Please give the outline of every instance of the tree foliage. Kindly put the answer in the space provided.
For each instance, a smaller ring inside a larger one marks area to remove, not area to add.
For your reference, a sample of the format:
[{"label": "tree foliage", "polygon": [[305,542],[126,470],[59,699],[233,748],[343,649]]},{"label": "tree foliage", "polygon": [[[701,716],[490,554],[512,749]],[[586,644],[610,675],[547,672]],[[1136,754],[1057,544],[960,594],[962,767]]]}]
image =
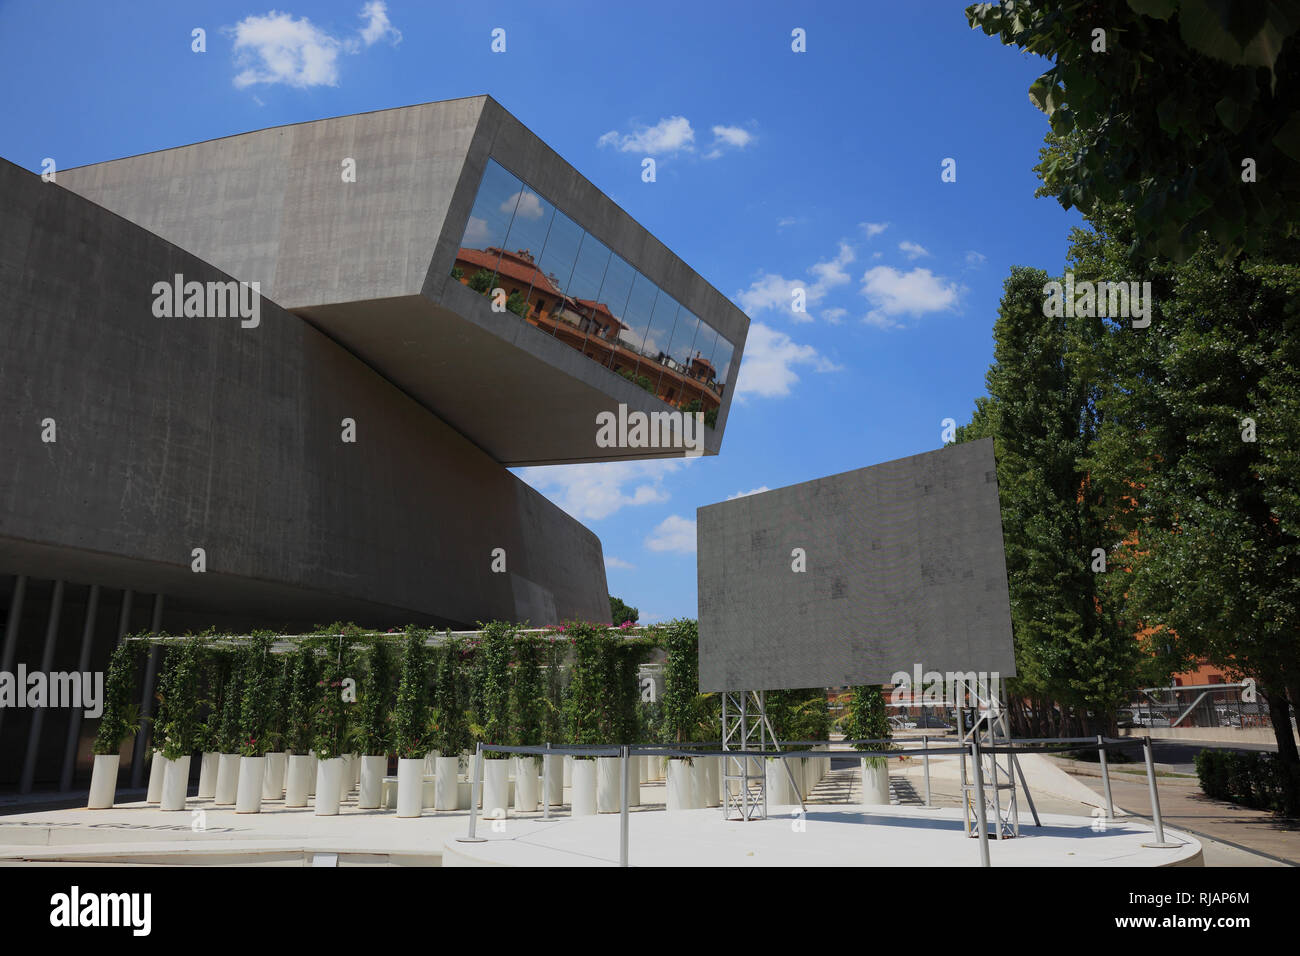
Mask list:
[{"label": "tree foliage", "polygon": [[[1201,232],[1209,232],[1227,260],[1242,251],[1258,252],[1279,236],[1296,236],[1300,193],[1300,4],[1296,0],[1006,0],[1001,4],[979,3],[966,8],[968,23],[1008,45],[1051,59],[1052,65],[1030,86],[1030,100],[1046,115],[1061,146],[1040,169],[1047,193],[1090,216],[1105,207],[1121,207],[1132,220],[1130,254],[1143,257],[1162,255],[1181,262],[1199,246]],[[1246,176],[1245,160],[1254,161],[1254,176]],[[1103,52],[1096,30],[1105,31]]]}]

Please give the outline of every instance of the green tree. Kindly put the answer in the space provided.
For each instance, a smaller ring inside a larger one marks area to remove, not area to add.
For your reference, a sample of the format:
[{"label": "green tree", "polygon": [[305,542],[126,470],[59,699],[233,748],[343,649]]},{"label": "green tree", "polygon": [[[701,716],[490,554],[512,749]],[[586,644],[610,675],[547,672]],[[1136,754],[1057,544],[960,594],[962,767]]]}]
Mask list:
[{"label": "green tree", "polygon": [[[1062,148],[1048,158],[1041,172],[1047,194],[1091,217],[1106,207],[1122,207],[1132,219],[1131,252],[1147,257],[1158,254],[1181,261],[1200,246],[1200,233],[1208,231],[1225,257],[1262,250],[1279,237],[1296,235],[1300,202],[1300,10],[1292,0],[1247,3],[1242,0],[1009,0],[968,6],[967,22],[1003,43],[1051,59],[1052,65],[1029,87],[1031,101],[1045,113]],[[1099,49],[1098,29],[1104,30],[1105,52]],[[1253,160],[1253,176],[1242,166]]]},{"label": "green tree", "polygon": [[[1112,325],[1099,350],[1109,385],[1100,404],[1108,422],[1094,456],[1094,471],[1113,497],[1124,496],[1127,542],[1117,562],[1127,567],[1129,612],[1149,631],[1148,648],[1173,671],[1202,658],[1232,674],[1254,677],[1268,701],[1291,813],[1300,813],[1300,760],[1290,729],[1289,703],[1300,701],[1300,466],[1300,349],[1300,268],[1261,253],[1225,264],[1220,250],[1209,241],[1184,263],[1152,262],[1148,275],[1159,295],[1151,327],[1138,330]],[[1082,269],[1114,270],[1122,237],[1079,231],[1073,249]]]},{"label": "green tree", "polygon": [[1119,617],[1123,597],[1108,593],[1105,576],[1092,570],[1094,549],[1110,550],[1114,543],[1114,502],[1104,496],[1088,472],[1087,458],[1100,426],[1097,403],[1100,387],[1095,356],[1102,320],[1047,315],[1043,304],[1048,277],[1040,270],[1015,267],[1007,279],[994,328],[995,360],[986,377],[989,397],[978,403],[971,423],[957,433],[958,440],[994,438],[1018,677],[1011,693],[1029,699],[1029,714],[1012,713],[1024,731],[1042,734],[1109,730],[1115,709],[1132,686],[1137,655],[1133,634]]},{"label": "green tree", "polygon": [[100,755],[115,755],[120,753],[122,743],[139,730],[139,718],[134,700],[135,684],[135,672],[139,661],[138,642],[123,639],[119,642],[112,655],[105,683],[103,707],[93,746],[93,753]]},{"label": "green tree", "polygon": [[481,269],[472,275],[468,283],[468,287],[474,291],[483,294],[487,293],[491,288],[493,279],[493,274],[485,269]]},{"label": "green tree", "polygon": [[390,698],[393,692],[392,681],[392,655],[385,638],[376,636],[368,641],[369,651],[366,671],[359,689],[358,723],[359,745],[364,755],[387,755],[390,741]]},{"label": "green tree", "polygon": [[618,626],[627,622],[635,624],[639,618],[639,609],[625,604],[620,598],[610,595],[610,603],[613,626]]}]

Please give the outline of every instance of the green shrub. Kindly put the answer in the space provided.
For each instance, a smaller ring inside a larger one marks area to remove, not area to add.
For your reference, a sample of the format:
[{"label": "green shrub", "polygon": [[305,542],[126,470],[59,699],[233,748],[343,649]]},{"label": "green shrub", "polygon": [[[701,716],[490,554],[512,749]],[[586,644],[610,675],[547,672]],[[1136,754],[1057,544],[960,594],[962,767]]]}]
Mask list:
[{"label": "green shrub", "polygon": [[307,755],[312,748],[313,736],[313,718],[317,693],[318,674],[315,652],[310,648],[300,648],[290,655],[289,689],[286,698],[286,721],[285,746],[292,754]]},{"label": "green shrub", "polygon": [[230,655],[230,665],[222,695],[222,702],[218,727],[217,743],[219,751],[224,754],[235,754],[240,752],[240,721],[243,691],[243,671],[247,654],[247,648],[239,648]]},{"label": "green shrub", "polygon": [[364,755],[386,755],[388,751],[391,725],[389,703],[392,692],[392,654],[385,640],[379,637],[371,639],[370,644],[367,669],[361,684],[358,711],[358,745]]},{"label": "green shrub", "polygon": [[433,702],[430,714],[431,744],[444,757],[456,756],[469,748],[470,734],[464,706],[466,674],[461,662],[466,651],[463,640],[448,637],[438,650]]},{"label": "green shrub", "polygon": [[1194,761],[1201,788],[1207,796],[1258,809],[1270,810],[1292,816],[1300,815],[1300,773],[1288,779],[1285,767],[1273,752],[1241,752],[1207,749],[1199,752]]},{"label": "green shrub", "polygon": [[271,653],[272,635],[267,632],[255,632],[248,646],[245,659],[239,725],[239,753],[243,756],[263,756],[269,749],[268,733],[272,709],[277,703],[275,699],[276,669]]},{"label": "green shrub", "polygon": [[429,736],[429,705],[426,687],[427,653],[425,632],[413,628],[408,628],[404,650],[394,715],[394,735],[398,757],[402,759],[422,759],[431,748]]},{"label": "green shrub", "polygon": [[[482,690],[482,711],[480,717],[483,738],[486,743],[509,744],[511,739],[510,664],[517,628],[512,624],[497,621],[480,625],[481,633],[480,647]],[[485,753],[486,759],[504,759],[508,754],[490,751]]]},{"label": "green shrub", "polygon": [[492,284],[493,274],[485,269],[480,269],[471,277],[468,283],[468,287],[474,291],[483,294],[489,292]]},{"label": "green shrub", "polygon": [[157,724],[163,756],[172,761],[189,755],[202,746],[203,725],[199,722],[201,666],[203,643],[201,638],[189,638],[180,648],[173,648],[168,656],[168,667],[164,682],[160,680],[160,694],[166,701],[164,721]]},{"label": "green shrub", "polygon": [[135,697],[135,674],[139,658],[137,642],[123,639],[118,645],[111,658],[104,688],[104,703],[92,751],[98,755],[115,755],[120,753],[122,744],[139,730],[140,722]]}]

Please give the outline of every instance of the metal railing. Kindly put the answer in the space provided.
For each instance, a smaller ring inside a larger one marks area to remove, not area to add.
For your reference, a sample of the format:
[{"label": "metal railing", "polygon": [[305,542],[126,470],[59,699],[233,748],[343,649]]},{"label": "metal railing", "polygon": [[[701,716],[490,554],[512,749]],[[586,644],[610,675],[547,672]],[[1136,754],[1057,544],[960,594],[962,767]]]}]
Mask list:
[{"label": "metal railing", "polygon": [[[484,753],[542,756],[613,757],[620,758],[620,788],[619,867],[628,867],[631,756],[658,756],[687,759],[701,756],[781,759],[805,758],[812,754],[822,759],[854,757],[908,758],[920,754],[924,762],[926,807],[931,805],[929,759],[938,756],[972,757],[974,764],[979,847],[981,866],[990,867],[989,826],[986,814],[982,757],[993,754],[1044,753],[1098,751],[1106,806],[1106,820],[1114,819],[1115,813],[1106,754],[1108,750],[1130,747],[1137,741],[1143,746],[1150,800],[1154,839],[1141,845],[1148,848],[1177,848],[1184,843],[1166,841],[1157,788],[1151,738],[1106,738],[1099,734],[1094,737],[1049,738],[1010,738],[996,746],[983,745],[976,736],[967,744],[930,747],[928,735],[920,737],[921,747],[899,748],[896,741],[885,739],[856,739],[840,741],[779,741],[779,746],[860,745],[887,745],[889,750],[730,750],[703,751],[695,748],[718,747],[717,742],[691,742],[671,747],[654,745],[554,745],[512,746],[478,743],[475,750],[468,833],[457,841],[475,843],[487,841],[477,835],[479,804],[483,788]],[[543,761],[542,797],[544,821],[551,819],[550,782],[553,761]]]}]

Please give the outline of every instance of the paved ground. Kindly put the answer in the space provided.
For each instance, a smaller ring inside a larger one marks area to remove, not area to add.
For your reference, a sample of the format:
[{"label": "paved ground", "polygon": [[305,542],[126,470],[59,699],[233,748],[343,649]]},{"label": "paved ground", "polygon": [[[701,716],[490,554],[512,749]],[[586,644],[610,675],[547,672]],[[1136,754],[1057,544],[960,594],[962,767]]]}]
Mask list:
[{"label": "paved ground", "polygon": [[[1210,799],[1203,794],[1196,779],[1164,776],[1157,779],[1163,821],[1168,825],[1210,838],[1221,845],[1225,861],[1233,857],[1228,851],[1237,848],[1237,852],[1265,854],[1283,863],[1300,866],[1300,821],[1288,821],[1266,811],[1253,810],[1223,801]],[[1150,818],[1150,798],[1145,772],[1140,765],[1120,765],[1111,769],[1112,793],[1116,805],[1137,816]],[[1068,772],[1094,789],[1101,790],[1100,772],[1098,766],[1062,761]],[[1206,865],[1243,865],[1231,862],[1215,863],[1207,846]]]}]

